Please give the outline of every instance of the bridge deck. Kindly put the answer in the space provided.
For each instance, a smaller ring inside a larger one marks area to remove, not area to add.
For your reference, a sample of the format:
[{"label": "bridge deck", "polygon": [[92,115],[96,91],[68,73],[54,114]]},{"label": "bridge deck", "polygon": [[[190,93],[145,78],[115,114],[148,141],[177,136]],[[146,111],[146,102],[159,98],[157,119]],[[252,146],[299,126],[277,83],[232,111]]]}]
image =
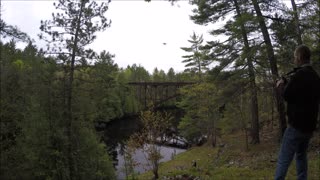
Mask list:
[{"label": "bridge deck", "polygon": [[132,85],[139,85],[137,86],[141,85],[139,86],[143,85],[158,86],[179,86],[188,85],[195,84],[195,82],[130,82],[127,84]]},{"label": "bridge deck", "polygon": [[135,86],[137,95],[138,95],[138,99],[140,100],[141,104],[144,104],[144,107],[147,108],[147,106],[150,102],[154,107],[157,107],[163,103],[170,100],[175,98],[180,95],[178,91],[178,89],[182,87],[183,86],[195,84],[195,82],[129,82],[128,85]]}]

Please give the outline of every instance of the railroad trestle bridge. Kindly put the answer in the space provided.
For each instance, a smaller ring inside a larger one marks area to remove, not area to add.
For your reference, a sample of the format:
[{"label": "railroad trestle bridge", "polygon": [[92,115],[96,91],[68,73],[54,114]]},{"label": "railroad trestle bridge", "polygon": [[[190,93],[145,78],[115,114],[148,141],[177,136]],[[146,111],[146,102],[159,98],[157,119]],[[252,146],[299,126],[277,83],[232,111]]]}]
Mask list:
[{"label": "railroad trestle bridge", "polygon": [[179,96],[179,91],[178,89],[184,86],[195,84],[195,82],[129,82],[128,84],[132,86],[136,86],[136,93],[140,102],[144,105],[144,109],[152,105],[155,107],[157,107],[165,102],[175,98]]}]

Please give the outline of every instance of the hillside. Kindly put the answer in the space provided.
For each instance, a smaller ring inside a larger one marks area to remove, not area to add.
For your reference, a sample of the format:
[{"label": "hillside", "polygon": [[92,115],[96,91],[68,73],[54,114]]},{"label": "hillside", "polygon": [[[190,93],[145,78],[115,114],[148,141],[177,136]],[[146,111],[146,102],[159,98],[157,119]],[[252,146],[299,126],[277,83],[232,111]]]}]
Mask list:
[{"label": "hillside", "polygon": [[[161,164],[159,172],[160,179],[189,180],[194,179],[208,180],[215,179],[221,180],[244,179],[255,179],[269,180],[273,179],[279,147],[279,145],[274,137],[276,137],[274,130],[268,134],[267,133],[261,134],[261,143],[258,145],[249,145],[249,149],[246,151],[245,138],[244,133],[238,132],[224,136],[219,139],[218,147],[213,148],[207,145],[199,147],[194,147],[183,153],[177,155],[170,161]],[[308,156],[309,160],[309,180],[320,180],[320,135],[318,131],[314,136],[309,147],[309,152]],[[287,177],[288,180],[292,179],[296,179],[295,172],[295,162],[293,162],[290,167]],[[149,172],[139,176],[138,179],[152,179],[152,174]],[[197,167],[193,166],[193,161],[196,161]]]}]

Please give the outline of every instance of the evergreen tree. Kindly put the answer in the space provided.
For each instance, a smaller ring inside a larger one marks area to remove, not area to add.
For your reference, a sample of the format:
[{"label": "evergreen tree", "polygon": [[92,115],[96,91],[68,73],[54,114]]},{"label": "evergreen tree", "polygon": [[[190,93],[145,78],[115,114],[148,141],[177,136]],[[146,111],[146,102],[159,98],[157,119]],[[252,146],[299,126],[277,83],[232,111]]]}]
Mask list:
[{"label": "evergreen tree", "polygon": [[180,132],[188,141],[196,144],[200,138],[205,136],[209,138],[214,147],[216,143],[215,140],[215,136],[216,128],[215,123],[218,119],[218,105],[216,100],[218,91],[214,85],[210,83],[201,83],[190,86],[184,87],[180,90],[183,97],[181,101],[177,105],[185,111],[186,113],[179,124],[179,128]]},{"label": "evergreen tree", "polygon": [[166,75],[169,82],[170,81],[175,81],[176,77],[175,76],[176,74],[173,68],[170,68],[167,73]]},{"label": "evergreen tree", "polygon": [[[275,85],[276,81],[279,77],[278,69],[277,65],[277,61],[274,50],[269,33],[267,26],[260,8],[259,4],[257,0],[252,0],[252,2],[259,24],[263,37],[265,45],[266,45],[266,50],[269,63],[272,75],[273,84]],[[275,96],[277,103],[277,108],[279,115],[279,138],[280,140],[283,135],[284,131],[286,128],[286,123],[285,108],[283,99],[282,99],[280,94],[276,91],[273,92],[275,92]]]},{"label": "evergreen tree", "polygon": [[[4,38],[8,37],[13,39],[16,40],[20,41],[29,42],[31,41],[30,37],[24,32],[20,31],[18,27],[17,26],[13,26],[8,24],[1,18],[0,19],[0,36]],[[0,2],[0,18],[2,15],[2,5]]]},{"label": "evergreen tree", "polygon": [[[250,86],[251,96],[250,105],[251,103],[252,139],[252,143],[259,143],[259,124],[258,109],[257,86],[255,80],[255,73],[253,61],[254,53],[252,45],[249,41],[248,35],[256,29],[255,26],[252,15],[247,11],[246,7],[248,4],[236,0],[230,1],[220,1],[209,2],[204,1],[192,1],[199,7],[193,11],[194,15],[191,16],[194,21],[199,24],[204,24],[213,23],[229,15],[234,11],[234,15],[227,21],[223,27],[213,30],[210,34],[217,36],[223,35],[227,37],[227,40],[223,41],[219,41],[209,42],[207,46],[212,50],[211,58],[220,64],[215,68],[219,74],[227,67],[238,72],[239,73],[233,73],[240,79],[247,79]],[[237,93],[237,88],[233,90]],[[247,72],[243,71],[245,68]]]},{"label": "evergreen tree", "polygon": [[297,41],[299,45],[303,44],[302,38],[301,27],[300,29],[299,13],[297,9],[297,6],[295,0],[291,0],[291,3],[293,11],[295,26],[297,36],[295,37],[297,37]]},{"label": "evergreen tree", "polygon": [[[93,54],[92,50],[85,49],[85,47],[94,41],[96,37],[95,33],[106,29],[110,24],[104,15],[108,8],[108,4],[103,2],[99,4],[95,1],[85,0],[76,1],[72,0],[60,0],[57,4],[53,3],[56,9],[63,12],[52,13],[52,20],[41,21],[40,29],[51,37],[47,37],[41,33],[39,36],[48,42],[48,51],[52,51],[49,53],[57,53],[59,59],[61,59],[65,67],[65,88],[66,92],[65,96],[64,113],[67,141],[67,152],[69,179],[79,179],[79,168],[75,156],[75,152],[77,152],[80,147],[75,144],[76,140],[76,127],[79,123],[74,123],[78,118],[76,111],[74,93],[74,79],[76,63],[84,58],[91,58]],[[95,20],[94,23],[91,21]]]},{"label": "evergreen tree", "polygon": [[208,56],[208,50],[204,49],[202,44],[203,42],[203,36],[196,35],[195,31],[194,33],[193,31],[193,35],[190,36],[191,40],[187,40],[192,44],[191,47],[182,47],[181,49],[192,54],[188,55],[181,56],[185,59],[181,62],[184,63],[186,63],[185,66],[187,69],[184,71],[196,73],[197,74],[200,81],[201,81],[202,72],[203,74],[207,69],[208,71],[208,66],[210,63]]},{"label": "evergreen tree", "polygon": [[320,2],[317,0],[312,0],[308,1],[303,1],[301,4],[300,2],[298,8],[297,6],[298,12],[301,12],[299,18],[299,22],[301,29],[302,37],[303,41],[310,49],[312,53],[312,57],[311,58],[313,65],[319,74],[320,72]]}]

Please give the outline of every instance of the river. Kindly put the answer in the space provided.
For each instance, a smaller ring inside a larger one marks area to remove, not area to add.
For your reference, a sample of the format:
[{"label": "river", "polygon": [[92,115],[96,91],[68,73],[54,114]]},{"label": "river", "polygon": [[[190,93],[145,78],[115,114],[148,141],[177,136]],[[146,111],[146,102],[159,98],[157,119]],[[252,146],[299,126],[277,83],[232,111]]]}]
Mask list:
[{"label": "river", "polygon": [[[104,131],[104,140],[110,150],[108,150],[111,155],[113,159],[114,165],[116,169],[117,177],[119,180],[123,180],[126,176],[125,171],[125,164],[124,157],[123,153],[125,148],[125,142],[133,133],[138,131],[141,127],[141,123],[139,121],[138,117],[127,118],[119,119],[109,123]],[[140,148],[133,155],[133,160],[139,164],[134,167],[134,171],[137,173],[142,173],[151,169],[150,168],[147,164],[148,164],[144,154]],[[176,147],[161,146],[160,151],[163,158],[159,162],[163,162],[171,160],[173,156],[182,152],[186,151],[185,149],[175,148]]]}]

